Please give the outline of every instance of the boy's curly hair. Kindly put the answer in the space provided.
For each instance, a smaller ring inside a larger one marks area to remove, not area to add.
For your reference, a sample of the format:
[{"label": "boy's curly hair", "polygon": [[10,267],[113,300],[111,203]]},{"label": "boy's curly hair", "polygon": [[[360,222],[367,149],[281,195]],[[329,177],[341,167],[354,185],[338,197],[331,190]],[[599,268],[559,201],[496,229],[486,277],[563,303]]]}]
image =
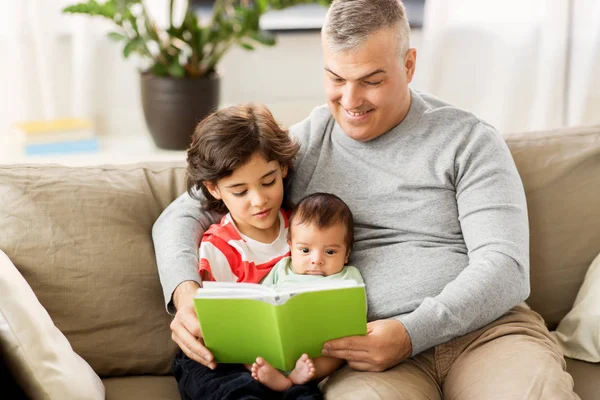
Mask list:
[{"label": "boy's curly hair", "polygon": [[[280,127],[267,107],[262,105],[245,104],[222,109],[209,115],[197,125],[193,134],[191,144],[187,151],[187,171],[186,176],[188,193],[194,198],[203,200],[203,209],[226,213],[227,210],[223,202],[214,198],[203,184],[203,181],[208,181],[216,184],[218,180],[231,175],[235,169],[247,163],[255,153],[259,153],[268,161],[278,161],[282,167],[287,166],[289,171],[300,145],[290,137],[288,131]],[[200,189],[203,193],[204,199],[197,194]]]}]

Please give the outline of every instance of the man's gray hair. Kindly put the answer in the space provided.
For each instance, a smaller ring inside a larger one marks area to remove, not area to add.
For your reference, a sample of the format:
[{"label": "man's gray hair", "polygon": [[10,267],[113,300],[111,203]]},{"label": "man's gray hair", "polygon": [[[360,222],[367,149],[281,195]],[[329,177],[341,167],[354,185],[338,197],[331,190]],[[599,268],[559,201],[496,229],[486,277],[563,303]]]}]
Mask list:
[{"label": "man's gray hair", "polygon": [[341,52],[355,49],[364,43],[369,36],[383,29],[394,28],[399,48],[399,55],[403,57],[409,48],[410,38],[410,29],[404,6],[400,0],[334,0],[329,8],[323,28],[323,39],[327,41],[326,45],[334,52]]}]

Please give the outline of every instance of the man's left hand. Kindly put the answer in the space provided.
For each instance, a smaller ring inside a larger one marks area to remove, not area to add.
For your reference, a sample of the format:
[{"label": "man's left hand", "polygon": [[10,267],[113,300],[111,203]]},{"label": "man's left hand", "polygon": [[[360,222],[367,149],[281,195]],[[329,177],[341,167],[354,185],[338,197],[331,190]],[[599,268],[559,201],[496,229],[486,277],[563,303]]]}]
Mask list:
[{"label": "man's left hand", "polygon": [[325,343],[322,355],[345,359],[350,367],[356,370],[365,371],[381,372],[400,363],[411,355],[412,347],[410,338],[403,324],[396,320],[377,320],[367,324],[367,336],[356,336],[337,339]]}]

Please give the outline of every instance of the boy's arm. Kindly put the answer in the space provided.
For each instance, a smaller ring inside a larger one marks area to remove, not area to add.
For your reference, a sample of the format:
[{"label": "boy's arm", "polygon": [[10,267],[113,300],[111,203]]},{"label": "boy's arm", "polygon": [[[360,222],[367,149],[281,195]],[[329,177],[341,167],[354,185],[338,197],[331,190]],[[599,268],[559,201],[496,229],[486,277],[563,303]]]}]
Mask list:
[{"label": "boy's arm", "polygon": [[[169,313],[174,314],[176,310],[174,302],[176,296],[182,297],[175,291],[188,292],[193,281],[199,286],[201,281],[198,269],[198,247],[203,233],[213,222],[218,221],[219,215],[201,210],[199,201],[190,197],[186,191],[165,209],[154,224],[152,231],[158,269],[166,306]],[[185,285],[180,284],[188,281],[192,281]]]}]

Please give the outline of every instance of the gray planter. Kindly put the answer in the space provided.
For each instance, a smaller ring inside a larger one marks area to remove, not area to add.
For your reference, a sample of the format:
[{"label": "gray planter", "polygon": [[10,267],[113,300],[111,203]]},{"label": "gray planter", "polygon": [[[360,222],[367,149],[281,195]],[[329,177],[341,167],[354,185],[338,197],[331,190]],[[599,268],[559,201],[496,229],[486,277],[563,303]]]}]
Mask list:
[{"label": "gray planter", "polygon": [[220,84],[220,79],[217,74],[213,74],[199,78],[186,78],[180,79],[168,77],[158,77],[148,73],[140,74],[142,104],[146,123],[156,146],[163,149],[178,150],[186,150],[191,142],[191,136],[197,123],[210,113],[216,110],[219,104]]}]

